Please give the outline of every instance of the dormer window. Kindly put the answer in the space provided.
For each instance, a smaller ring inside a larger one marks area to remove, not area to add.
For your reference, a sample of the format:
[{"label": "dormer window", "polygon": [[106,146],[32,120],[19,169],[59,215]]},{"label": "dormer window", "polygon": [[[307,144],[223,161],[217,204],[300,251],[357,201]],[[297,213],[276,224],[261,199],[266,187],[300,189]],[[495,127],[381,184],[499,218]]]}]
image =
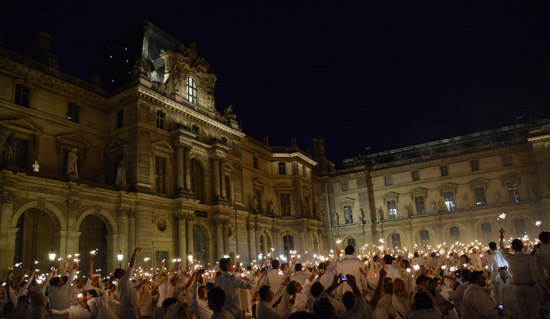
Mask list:
[{"label": "dormer window", "polygon": [[192,77],[188,77],[187,80],[187,99],[190,103],[195,104],[197,104],[197,87],[196,83]]}]

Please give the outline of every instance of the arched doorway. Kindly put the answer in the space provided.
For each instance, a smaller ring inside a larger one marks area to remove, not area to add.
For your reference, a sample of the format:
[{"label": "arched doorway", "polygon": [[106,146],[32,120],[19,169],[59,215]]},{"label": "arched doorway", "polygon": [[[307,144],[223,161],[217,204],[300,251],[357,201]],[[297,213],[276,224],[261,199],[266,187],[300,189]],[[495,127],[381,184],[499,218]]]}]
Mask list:
[{"label": "arched doorway", "polygon": [[107,269],[107,228],[103,220],[99,217],[95,215],[87,215],[81,223],[79,231],[81,232],[79,240],[79,248],[78,250],[81,254],[81,258],[80,269],[83,275],[87,275],[89,270],[89,261],[92,255],[89,253],[94,250],[98,250],[94,257],[94,273],[100,273],[104,276],[108,274],[113,269]]},{"label": "arched doorway", "polygon": [[49,268],[50,262],[48,257],[48,253],[53,250],[59,256],[59,237],[55,234],[61,229],[55,219],[50,216],[47,212],[36,208],[31,208],[24,212],[19,218],[17,222],[17,226],[18,230],[16,234],[15,243],[14,263],[22,263],[22,267],[30,269],[34,268],[45,270]]},{"label": "arched doorway", "polygon": [[191,164],[192,190],[196,199],[198,199],[201,203],[205,203],[204,184],[204,171],[200,163],[197,160],[193,159],[191,160]]},{"label": "arched doorway", "polygon": [[204,232],[201,227],[197,225],[193,225],[193,247],[194,257],[193,255],[194,260],[202,265],[206,265],[206,241]]}]

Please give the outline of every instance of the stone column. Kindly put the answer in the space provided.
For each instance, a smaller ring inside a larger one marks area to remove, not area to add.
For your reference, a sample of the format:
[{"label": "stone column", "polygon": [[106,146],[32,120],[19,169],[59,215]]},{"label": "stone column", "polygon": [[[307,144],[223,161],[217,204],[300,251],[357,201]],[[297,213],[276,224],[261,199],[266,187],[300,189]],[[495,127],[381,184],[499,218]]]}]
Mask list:
[{"label": "stone column", "polygon": [[214,221],[214,225],[216,229],[216,243],[217,245],[216,250],[217,256],[216,256],[218,259],[223,257],[225,254],[224,248],[223,227],[224,220],[222,219],[218,219]]},{"label": "stone column", "polygon": [[[129,209],[128,220],[128,241],[127,248],[128,254],[132,254],[135,249],[136,245],[136,209]],[[131,258],[130,256],[127,258]]]},{"label": "stone column", "polygon": [[4,256],[0,260],[0,270],[3,274],[7,273],[8,268],[12,266],[13,258],[14,260],[14,252],[10,252],[9,248],[10,244],[15,245],[15,236],[11,236],[11,222],[13,211],[13,204],[16,196],[15,193],[7,192],[3,192],[0,196],[0,256]]},{"label": "stone column", "polygon": [[123,252],[124,257],[123,264],[124,265],[125,260],[129,260],[128,254],[130,257],[133,252],[128,250],[128,214],[130,209],[120,207],[118,213],[118,221],[119,231],[117,235],[117,242],[114,243],[114,250],[110,251],[110,255],[115,255],[119,250]]},{"label": "stone column", "polygon": [[[118,237],[120,237],[116,234],[106,235],[107,243],[107,249],[109,253],[107,255],[107,265],[108,269],[115,269],[119,267],[118,259],[117,259],[116,255],[118,251],[117,248]],[[127,269],[127,263],[123,260],[121,264],[123,269]],[[128,257],[127,258],[128,252],[124,253],[125,258],[127,259]]]},{"label": "stone column", "polygon": [[224,241],[223,239],[224,249],[224,254],[227,253],[229,253],[230,250],[229,245],[229,240],[228,231],[230,228],[229,224],[229,220],[225,219],[224,218],[222,226],[223,231],[223,235]]},{"label": "stone column", "polygon": [[186,237],[187,233],[186,228],[186,218],[185,214],[181,213],[180,213],[175,216],[177,218],[178,222],[178,250],[179,256],[184,262],[187,258],[187,242]]},{"label": "stone column", "polygon": [[185,154],[184,158],[185,166],[185,190],[188,192],[192,192],[191,181],[191,148],[192,147],[188,146],[184,148]]},{"label": "stone column", "polygon": [[220,195],[220,159],[217,155],[212,157],[213,165],[213,178],[212,178],[214,186],[213,187],[213,191],[214,199],[219,199]]},{"label": "stone column", "polygon": [[[256,258],[257,258],[257,254],[258,256],[260,252],[260,238],[259,240],[261,228],[258,224],[256,224],[252,227],[254,227],[254,237],[256,254]],[[266,255],[269,251],[269,247],[265,247],[266,251],[265,250]]]},{"label": "stone column", "polygon": [[[187,251],[185,255],[186,260],[188,257],[186,256],[190,255],[194,255],[193,239],[193,224],[195,220],[193,216],[187,216],[186,226],[187,232],[186,231],[187,243]],[[189,260],[186,261],[189,262]]]},{"label": "stone column", "polygon": [[176,152],[176,191],[180,191],[184,190],[184,151],[181,145],[177,145],[180,147],[177,147]]},{"label": "stone column", "polygon": [[221,197],[224,199],[228,199],[227,196],[226,192],[225,179],[225,159],[221,159],[220,162],[220,179]]},{"label": "stone column", "polygon": [[255,239],[254,230],[254,226],[247,222],[246,226],[247,232],[248,243],[249,259],[249,263],[252,263],[253,260],[257,260],[256,244]]},{"label": "stone column", "polygon": [[66,256],[67,254],[67,231],[58,231],[54,233],[54,237],[59,244],[59,255],[57,256]]}]

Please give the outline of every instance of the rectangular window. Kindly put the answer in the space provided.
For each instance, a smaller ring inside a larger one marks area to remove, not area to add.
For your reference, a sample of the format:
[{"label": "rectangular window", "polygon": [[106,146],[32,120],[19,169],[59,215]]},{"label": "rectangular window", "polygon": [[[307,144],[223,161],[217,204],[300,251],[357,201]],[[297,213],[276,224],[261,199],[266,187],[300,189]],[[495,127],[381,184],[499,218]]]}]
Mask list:
[{"label": "rectangular window", "polygon": [[156,156],[155,174],[156,188],[156,192],[162,193],[166,193],[166,158],[158,156]]},{"label": "rectangular window", "polygon": [[307,171],[305,166],[302,166],[302,173],[304,178],[307,178]]},{"label": "rectangular window", "polygon": [[15,99],[14,103],[25,107],[29,107],[29,88],[21,84],[17,84],[16,86],[16,90]]},{"label": "rectangular window", "polygon": [[348,191],[349,189],[349,185],[347,181],[343,182],[342,183],[342,191]]},{"label": "rectangular window", "polygon": [[422,230],[420,233],[420,241],[422,246],[425,246],[430,244],[430,240],[429,231],[425,230]]},{"label": "rectangular window", "polygon": [[278,163],[279,175],[286,175],[286,163],[282,162],[280,162]]},{"label": "rectangular window", "polygon": [[387,205],[389,217],[389,219],[397,219],[397,210],[396,201],[394,200],[389,200],[391,201],[387,201]]},{"label": "rectangular window", "polygon": [[291,207],[290,194],[286,193],[282,193],[280,194],[281,208],[281,215],[284,216],[291,216]]},{"label": "rectangular window", "polygon": [[232,188],[231,187],[231,177],[226,175],[224,178],[224,183],[226,194],[226,199],[230,201],[231,201],[232,196],[231,195]]},{"label": "rectangular window", "polygon": [[385,176],[385,185],[387,186],[391,186],[393,184],[392,177],[391,175],[387,175],[389,176]]},{"label": "rectangular window", "polygon": [[116,127],[117,129],[122,127],[123,125],[123,110],[121,110],[117,112]]},{"label": "rectangular window", "polygon": [[471,170],[474,171],[479,171],[479,161],[477,160],[473,160],[471,161],[470,162]]},{"label": "rectangular window", "polygon": [[503,166],[511,166],[513,164],[512,157],[508,154],[502,155],[502,160]]},{"label": "rectangular window", "polygon": [[400,235],[396,233],[395,233],[391,235],[392,247],[390,248],[397,250],[401,250],[401,244]]},{"label": "rectangular window", "polygon": [[189,77],[187,79],[187,98],[189,102],[193,104],[197,104],[197,87],[196,83],[193,78]]},{"label": "rectangular window", "polygon": [[344,212],[345,220],[345,224],[352,224],[353,222],[353,215],[351,206],[344,206]]},{"label": "rectangular window", "polygon": [[507,182],[506,185],[507,190],[510,202],[520,202],[519,190],[516,182]]},{"label": "rectangular window", "polygon": [[418,170],[414,171],[412,173],[412,180],[415,181],[419,181],[420,179],[420,174]]},{"label": "rectangular window", "polygon": [[426,210],[425,206],[424,197],[422,196],[415,196],[414,198],[417,214],[418,215],[422,215],[426,214]]},{"label": "rectangular window", "polygon": [[293,236],[289,235],[285,235],[283,238],[283,249],[284,253],[286,256],[290,256],[290,251],[293,250],[294,250],[294,245]]},{"label": "rectangular window", "polygon": [[77,104],[70,102],[68,105],[67,119],[75,123],[79,123],[79,107]]},{"label": "rectangular window", "polygon": [[474,191],[476,200],[476,205],[479,206],[483,206],[487,204],[486,200],[485,189],[484,187],[480,186],[478,187],[474,187]]},{"label": "rectangular window", "polygon": [[446,165],[440,167],[441,172],[441,176],[447,176],[449,175],[448,166]]},{"label": "rectangular window", "polygon": [[447,192],[443,192],[445,204],[447,209],[447,211],[453,211],[456,209],[454,197],[454,193],[451,191]]},{"label": "rectangular window", "polygon": [[164,126],[165,118],[165,114],[159,111],[157,113],[157,119],[156,124],[157,128],[164,129],[165,125]]}]

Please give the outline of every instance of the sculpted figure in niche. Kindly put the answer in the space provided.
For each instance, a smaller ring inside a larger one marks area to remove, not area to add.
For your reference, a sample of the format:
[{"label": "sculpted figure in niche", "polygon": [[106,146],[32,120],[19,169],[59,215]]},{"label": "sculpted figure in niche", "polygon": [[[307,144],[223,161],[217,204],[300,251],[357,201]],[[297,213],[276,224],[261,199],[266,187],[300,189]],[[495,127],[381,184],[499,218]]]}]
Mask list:
[{"label": "sculpted figure in niche", "polygon": [[272,215],[274,215],[274,206],[273,199],[270,199],[268,205],[268,213]]},{"label": "sculpted figure in niche", "polygon": [[435,201],[431,201],[433,202],[431,204],[433,213],[437,213],[438,211]]},{"label": "sculpted figure in niche", "polygon": [[409,203],[408,207],[407,205],[406,208],[409,216],[413,216],[414,214],[414,209],[412,205],[412,203]]},{"label": "sculpted figure in niche", "polygon": [[338,226],[339,224],[339,215],[336,211],[335,213],[335,225]]},{"label": "sculpted figure in niche", "polygon": [[465,209],[468,209],[469,208],[468,197],[465,195],[463,198],[463,204]]},{"label": "sculpted figure in niche", "polygon": [[236,116],[233,111],[232,109],[232,105],[229,105],[228,107],[224,109],[224,117],[228,120],[236,120]]},{"label": "sculpted figure in niche", "polygon": [[255,193],[253,197],[253,211],[259,212],[258,211],[260,210],[260,206],[259,197],[258,193]]},{"label": "sculpted figure in niche", "polygon": [[502,202],[501,203],[501,198],[499,193],[497,191],[495,196],[497,204],[499,206],[500,206]]},{"label": "sculpted figure in niche", "polygon": [[382,207],[379,207],[378,214],[379,221],[380,220],[384,220],[384,212]]},{"label": "sculpted figure in niche", "polygon": [[303,211],[305,216],[308,216],[309,214],[309,199],[308,197],[304,197],[303,206]]},{"label": "sculpted figure in niche", "polygon": [[117,172],[115,185],[119,187],[121,186],[125,186],[126,184],[126,174],[125,169],[124,160],[121,160],[117,168]]},{"label": "sculpted figure in niche", "polygon": [[12,131],[6,139],[3,149],[4,153],[4,162],[7,163],[14,163],[16,159],[17,153],[17,149],[14,134]]},{"label": "sculpted figure in niche", "polygon": [[66,174],[69,175],[73,175],[77,177],[78,177],[78,168],[77,164],[78,156],[78,150],[74,147],[68,155],[67,165],[67,169]]}]

